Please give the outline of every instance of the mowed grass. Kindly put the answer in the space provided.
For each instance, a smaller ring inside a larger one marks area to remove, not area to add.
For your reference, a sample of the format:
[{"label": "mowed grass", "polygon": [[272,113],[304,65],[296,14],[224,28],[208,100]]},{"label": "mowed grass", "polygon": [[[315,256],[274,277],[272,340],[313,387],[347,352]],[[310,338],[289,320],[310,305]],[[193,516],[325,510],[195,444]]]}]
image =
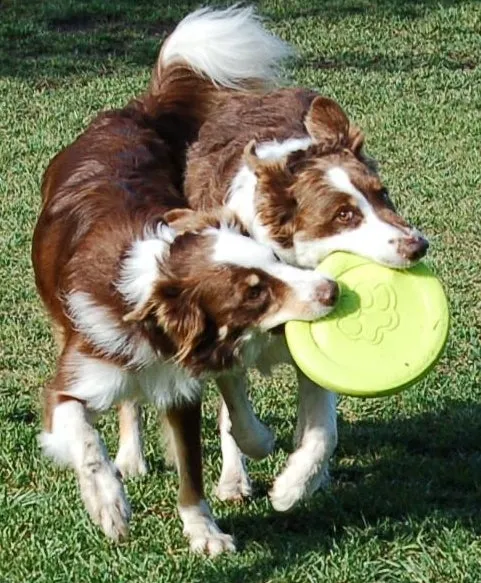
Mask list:
[{"label": "mowed grass", "polygon": [[[333,485],[287,515],[276,514],[265,494],[290,453],[296,406],[296,387],[292,370],[284,368],[270,381],[252,376],[253,398],[259,415],[277,431],[278,447],[270,459],[249,465],[257,487],[253,500],[241,506],[210,500],[223,528],[237,537],[240,553],[211,560],[190,554],[175,508],[177,478],[165,464],[155,414],[150,410],[145,433],[150,475],[126,484],[134,511],[130,540],[118,545],[109,543],[88,519],[80,502],[73,473],[59,470],[41,456],[35,440],[41,426],[39,392],[54,370],[56,350],[36,293],[30,261],[30,239],[39,208],[41,175],[52,156],[83,130],[96,111],[120,105],[145,88],[161,39],[196,3],[159,1],[47,0],[40,2],[3,0],[0,13],[0,582],[202,582],[209,581],[371,583],[481,582],[481,219],[481,120],[480,3],[442,0],[263,0],[258,3],[271,28],[298,47],[299,59],[290,69],[291,83],[312,87],[338,100],[366,133],[368,150],[380,160],[382,173],[401,212],[428,234],[433,245],[429,260],[444,283],[451,302],[452,329],[445,356],[426,380],[404,394],[381,400],[340,400],[340,443],[332,465]],[[220,470],[214,389],[209,388],[205,405],[205,470],[207,490],[210,494]],[[116,418],[111,414],[100,423],[111,453],[116,450]]]}]

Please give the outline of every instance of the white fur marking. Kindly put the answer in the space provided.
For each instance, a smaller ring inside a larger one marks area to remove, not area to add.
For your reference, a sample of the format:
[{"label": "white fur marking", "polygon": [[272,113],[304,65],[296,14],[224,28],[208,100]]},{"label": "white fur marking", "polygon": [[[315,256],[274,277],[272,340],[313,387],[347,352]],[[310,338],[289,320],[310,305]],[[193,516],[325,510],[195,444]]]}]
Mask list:
[{"label": "white fur marking", "polygon": [[205,231],[216,238],[213,260],[218,263],[225,263],[250,268],[257,268],[267,270],[278,263],[271,249],[260,244],[253,239],[236,233],[229,229],[222,228],[220,229],[209,229]]},{"label": "white fur marking", "polygon": [[95,411],[104,411],[110,408],[113,404],[134,394],[136,388],[132,375],[118,366],[105,360],[88,356],[78,352],[74,352],[66,358],[66,367],[71,380],[66,390],[70,396],[85,402],[88,408]]},{"label": "white fur marking", "polygon": [[137,307],[146,303],[151,296],[153,289],[155,283],[159,277],[159,263],[163,261],[169,247],[169,243],[163,239],[153,238],[152,239],[140,240],[134,242],[122,264],[120,279],[117,287],[127,302]]},{"label": "white fur marking", "polygon": [[96,346],[105,350],[111,354],[123,354],[128,343],[128,335],[113,314],[111,314],[109,308],[97,305],[91,294],[79,291],[70,294],[67,299],[68,311],[77,331],[84,335]]},{"label": "white fur marking", "polygon": [[225,325],[218,329],[218,339],[222,341],[223,340],[227,337],[228,331],[228,327],[229,326]]},{"label": "white fur marking", "polygon": [[111,356],[123,356],[129,358],[128,366],[140,368],[151,363],[157,358],[148,341],[142,338],[133,338],[124,325],[114,315],[107,306],[99,306],[89,293],[78,291],[70,294],[67,299],[68,311],[76,329],[82,334],[96,347]]},{"label": "white fur marking", "polygon": [[226,202],[226,206],[234,212],[246,226],[250,229],[255,218],[255,194],[257,179],[254,173],[244,164],[235,175],[230,185]]},{"label": "white fur marking", "polygon": [[72,380],[66,389],[69,394],[76,398],[85,402],[88,408],[97,411],[105,411],[117,402],[134,397],[138,398],[143,397],[153,403],[158,408],[162,410],[187,402],[197,401],[201,397],[202,387],[198,380],[192,377],[183,369],[173,363],[159,360],[150,365],[135,371],[129,371],[107,361],[74,352],[66,362]]},{"label": "white fur marking", "polygon": [[312,137],[306,137],[302,138],[290,138],[280,142],[275,140],[260,143],[256,148],[256,154],[259,159],[270,160],[274,160],[283,159],[291,153],[302,150],[306,150],[314,143]]},{"label": "white fur marking", "polygon": [[186,402],[196,402],[201,398],[202,392],[202,384],[195,378],[191,377],[187,371],[173,363],[164,361],[156,363],[137,372],[136,375],[136,380],[146,398],[151,402],[159,409],[165,411],[174,406],[178,406]]}]

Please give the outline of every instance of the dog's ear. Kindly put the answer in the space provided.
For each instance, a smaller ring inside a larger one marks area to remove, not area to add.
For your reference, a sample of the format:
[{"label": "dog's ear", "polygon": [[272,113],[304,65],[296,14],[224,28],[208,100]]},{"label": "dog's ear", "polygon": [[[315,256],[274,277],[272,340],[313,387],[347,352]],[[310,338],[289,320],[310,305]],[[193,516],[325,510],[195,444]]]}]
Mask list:
[{"label": "dog's ear", "polygon": [[329,98],[318,96],[313,100],[304,120],[304,124],[309,134],[313,139],[316,144],[327,150],[331,150],[335,149],[346,142],[349,131],[349,121],[346,115],[340,106],[333,100]]},{"label": "dog's ear", "polygon": [[364,145],[365,138],[363,132],[358,127],[354,125],[350,125],[347,140],[347,145],[350,150],[357,156],[359,156],[361,152]]},{"label": "dog's ear", "polygon": [[250,170],[258,177],[267,173],[271,174],[285,171],[287,162],[287,156],[279,159],[265,159],[259,158],[256,151],[257,145],[255,140],[252,140],[245,146],[243,156],[244,161]]},{"label": "dog's ear", "polygon": [[184,281],[162,281],[156,288],[154,293],[155,315],[158,325],[163,328],[176,346],[175,359],[180,363],[184,363],[194,351],[205,329],[206,323],[206,316],[199,303],[199,299],[193,290],[193,286]]},{"label": "dog's ear", "polygon": [[366,165],[370,173],[377,175],[379,170],[377,161],[373,158],[367,155],[363,149],[365,138],[363,133],[356,125],[350,125],[347,141],[347,147],[362,163]]},{"label": "dog's ear", "polygon": [[166,212],[163,217],[164,221],[171,227],[175,230],[180,233],[188,229],[186,228],[194,219],[195,213],[192,209],[188,208],[179,208],[177,209],[173,209]]},{"label": "dog's ear", "polygon": [[295,228],[294,219],[297,212],[297,201],[294,195],[292,187],[295,181],[295,177],[290,168],[288,156],[278,159],[260,159],[256,153],[256,143],[253,139],[244,150],[244,159],[249,168],[256,174],[258,195],[257,200],[257,210],[263,225],[267,227],[272,238],[281,245],[291,246]]},{"label": "dog's ear", "polygon": [[255,173],[262,165],[262,160],[259,159],[257,155],[256,150],[257,145],[255,140],[253,139],[245,146],[243,154],[243,159],[247,166],[251,171]]},{"label": "dog's ear", "polygon": [[236,349],[240,331],[234,324],[218,329],[216,322],[202,307],[194,286],[182,281],[176,282],[166,282],[157,288],[156,296],[160,305],[156,313],[158,321],[176,346],[175,360],[186,367],[195,374],[199,374],[208,370],[223,370],[231,367],[238,361],[238,355]]},{"label": "dog's ear", "polygon": [[203,332],[205,327],[205,316],[194,293],[189,290],[189,285],[182,281],[165,280],[158,283],[150,298],[143,304],[123,317],[124,322],[141,322],[150,317],[155,318],[157,325],[162,328],[171,339],[177,348],[176,358],[180,363],[190,354],[195,347],[196,342]]},{"label": "dog's ear", "polygon": [[140,306],[139,306],[130,312],[124,315],[122,319],[125,322],[140,322],[146,319],[152,312],[155,306],[155,305],[151,297],[149,300]]},{"label": "dog's ear", "polygon": [[271,238],[283,247],[291,247],[293,243],[293,238],[296,228],[296,219],[298,208],[298,204],[292,187],[293,183],[293,177],[288,171],[280,172],[263,175],[259,182],[259,194],[257,204],[257,211],[262,224],[267,228]]}]

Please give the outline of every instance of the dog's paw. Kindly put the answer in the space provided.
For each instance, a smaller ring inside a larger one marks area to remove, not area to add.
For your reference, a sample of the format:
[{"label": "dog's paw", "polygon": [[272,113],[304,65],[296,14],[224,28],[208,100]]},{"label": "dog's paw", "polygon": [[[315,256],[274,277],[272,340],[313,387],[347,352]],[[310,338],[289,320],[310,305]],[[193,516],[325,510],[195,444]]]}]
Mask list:
[{"label": "dog's paw", "polygon": [[327,486],[329,482],[329,474],[327,466],[319,468],[300,464],[298,459],[294,459],[297,452],[290,456],[287,467],[276,479],[269,493],[269,498],[274,509],[280,512],[284,512],[289,510],[294,507],[297,503],[311,495],[321,487]]},{"label": "dog's paw", "polygon": [[142,451],[140,451],[136,448],[132,446],[121,446],[115,459],[115,464],[124,479],[134,477],[146,475],[148,470]]},{"label": "dog's paw", "polygon": [[233,425],[231,432],[240,450],[250,458],[260,460],[271,454],[274,449],[275,443],[275,434],[266,426],[256,419],[248,431],[244,430],[237,430]]},{"label": "dog's paw", "polygon": [[206,554],[211,556],[215,556],[224,552],[235,552],[236,548],[232,536],[223,533],[216,524],[205,501],[201,501],[198,505],[183,507],[179,507],[179,512],[184,525],[184,535],[187,536],[190,542],[190,547],[193,552]]},{"label": "dog's paw", "polygon": [[104,465],[94,472],[87,472],[79,475],[80,488],[83,501],[90,516],[94,523],[101,527],[106,536],[114,540],[125,538],[128,534],[128,524],[131,514],[130,506],[125,494],[124,488],[117,471],[112,465]]},{"label": "dog's paw", "polygon": [[190,542],[190,547],[193,552],[202,554],[206,554],[210,556],[216,556],[225,552],[235,552],[236,549],[232,535],[223,534],[217,527],[217,533],[207,529],[203,532],[197,532],[194,534],[188,534]]},{"label": "dog's paw", "polygon": [[225,477],[225,479],[222,475],[216,487],[215,492],[216,497],[223,501],[232,501],[239,502],[252,496],[252,483],[248,475],[245,472]]}]

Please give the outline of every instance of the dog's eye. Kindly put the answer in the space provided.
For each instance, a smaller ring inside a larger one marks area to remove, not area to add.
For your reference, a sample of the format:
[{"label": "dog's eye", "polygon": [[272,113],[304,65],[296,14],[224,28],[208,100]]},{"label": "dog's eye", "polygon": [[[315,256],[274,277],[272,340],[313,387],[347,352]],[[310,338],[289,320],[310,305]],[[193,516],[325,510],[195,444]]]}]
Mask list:
[{"label": "dog's eye", "polygon": [[385,188],[384,187],[380,189],[375,193],[375,196],[379,202],[385,203],[389,204],[391,202],[390,200],[389,191]]},{"label": "dog's eye", "polygon": [[354,214],[352,210],[350,209],[344,208],[339,210],[336,216],[336,219],[343,223],[348,223],[352,221]]},{"label": "dog's eye", "polygon": [[261,286],[257,285],[256,286],[252,286],[247,289],[246,294],[246,299],[249,300],[255,300],[259,298],[262,292],[262,290]]},{"label": "dog's eye", "polygon": [[396,210],[395,209],[394,205],[390,197],[389,191],[385,188],[384,188],[378,192],[377,196],[380,203],[385,205],[388,208],[392,210]]}]

